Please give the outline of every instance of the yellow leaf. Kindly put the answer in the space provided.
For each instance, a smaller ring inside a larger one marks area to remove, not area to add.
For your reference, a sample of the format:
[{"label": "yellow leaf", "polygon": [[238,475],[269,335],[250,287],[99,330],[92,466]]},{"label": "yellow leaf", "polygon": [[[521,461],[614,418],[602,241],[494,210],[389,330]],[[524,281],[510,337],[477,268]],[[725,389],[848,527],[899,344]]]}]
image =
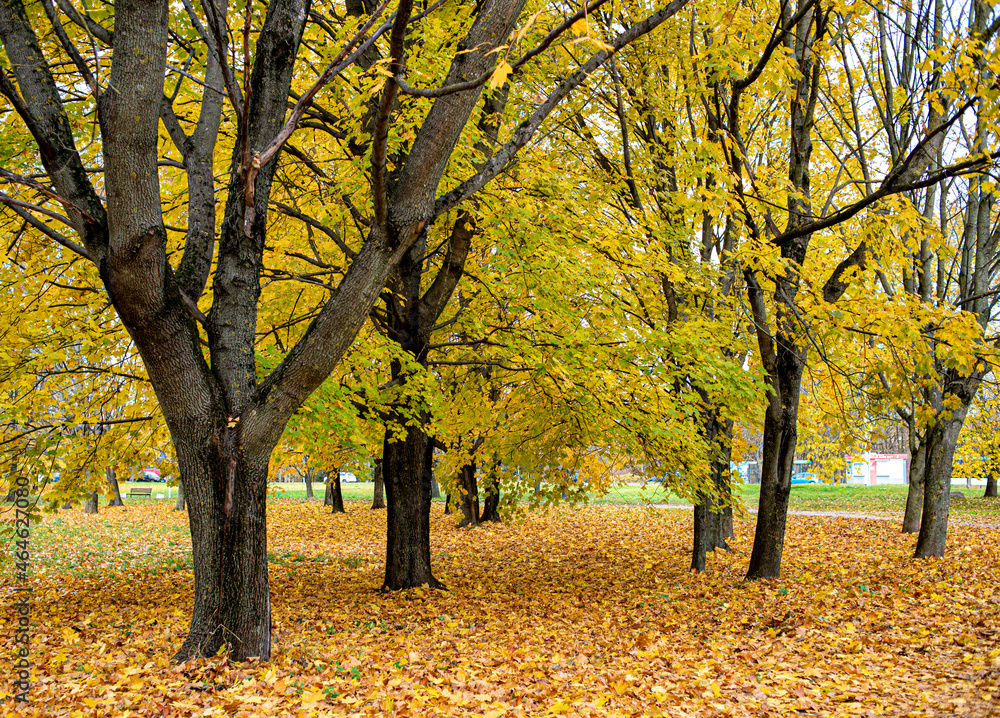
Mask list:
[{"label": "yellow leaf", "polygon": [[505,60],[502,60],[495,69],[489,81],[489,88],[494,91],[504,84],[513,70],[509,63]]}]

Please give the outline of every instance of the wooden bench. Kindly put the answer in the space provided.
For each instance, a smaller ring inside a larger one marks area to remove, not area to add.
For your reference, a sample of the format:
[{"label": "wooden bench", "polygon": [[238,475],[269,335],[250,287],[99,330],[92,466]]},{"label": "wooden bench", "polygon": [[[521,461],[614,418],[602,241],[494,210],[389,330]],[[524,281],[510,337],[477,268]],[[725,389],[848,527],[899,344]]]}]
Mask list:
[{"label": "wooden bench", "polygon": [[152,489],[147,487],[146,488],[140,487],[133,487],[135,488],[130,488],[126,498],[139,497],[146,497],[151,498],[152,494]]}]

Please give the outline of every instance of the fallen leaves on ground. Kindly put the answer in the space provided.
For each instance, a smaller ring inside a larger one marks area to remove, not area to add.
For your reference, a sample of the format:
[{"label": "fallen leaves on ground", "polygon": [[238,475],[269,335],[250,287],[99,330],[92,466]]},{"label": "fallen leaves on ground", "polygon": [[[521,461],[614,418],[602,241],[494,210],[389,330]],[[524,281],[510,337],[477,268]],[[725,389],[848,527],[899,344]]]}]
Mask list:
[{"label": "fallen leaves on ground", "polygon": [[[689,574],[690,512],[604,506],[533,514],[505,524],[460,531],[434,507],[432,545],[434,569],[448,591],[420,589],[380,594],[386,513],[354,502],[346,515],[332,515],[315,502],[277,501],[268,508],[274,630],[272,661],[232,665],[224,656],[173,666],[168,659],[184,638],[193,594],[185,516],[162,505],[132,506],[88,517],[79,511],[61,513],[59,526],[42,524],[33,534],[32,665],[31,705],[22,714],[52,716],[202,716],[452,715],[512,716],[988,715],[1000,698],[1000,576],[996,530],[960,525],[950,531],[948,556],[941,560],[911,560],[912,540],[888,522],[790,516],[782,581],[743,581],[754,526],[738,522],[732,553],[715,552],[707,574]],[[2,590],[6,666],[12,665],[12,588],[6,580]],[[5,676],[1,705],[12,706]]]}]

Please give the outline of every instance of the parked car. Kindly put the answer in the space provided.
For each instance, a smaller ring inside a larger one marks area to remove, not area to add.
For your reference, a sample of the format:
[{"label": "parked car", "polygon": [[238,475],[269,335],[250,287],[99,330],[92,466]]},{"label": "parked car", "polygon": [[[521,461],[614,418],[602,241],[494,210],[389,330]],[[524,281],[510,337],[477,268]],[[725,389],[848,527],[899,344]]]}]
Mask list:
[{"label": "parked car", "polygon": [[791,485],[816,484],[821,483],[816,474],[808,472],[798,472],[800,473],[793,474],[791,478]]},{"label": "parked car", "polygon": [[163,482],[166,480],[161,477],[161,473],[159,469],[153,468],[147,468],[141,471],[141,480],[148,482]]},{"label": "parked car", "polygon": [[340,479],[342,483],[354,483],[359,482],[355,474],[351,472],[342,471],[340,474]]}]

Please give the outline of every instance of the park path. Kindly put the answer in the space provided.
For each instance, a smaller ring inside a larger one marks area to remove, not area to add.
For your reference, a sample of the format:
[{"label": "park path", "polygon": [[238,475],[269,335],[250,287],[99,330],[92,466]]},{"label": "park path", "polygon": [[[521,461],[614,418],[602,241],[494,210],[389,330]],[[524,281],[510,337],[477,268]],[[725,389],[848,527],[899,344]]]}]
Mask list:
[{"label": "park path", "polygon": [[[819,517],[845,518],[852,519],[888,521],[901,521],[903,516],[890,513],[876,514],[857,512],[831,511],[789,510],[788,515]],[[987,521],[949,518],[949,524],[954,525],[962,525],[993,529],[1000,529],[1000,523]],[[694,507],[689,504],[653,504],[653,508],[670,509],[685,509],[689,510]],[[748,513],[757,514],[756,507],[747,507]]]}]

